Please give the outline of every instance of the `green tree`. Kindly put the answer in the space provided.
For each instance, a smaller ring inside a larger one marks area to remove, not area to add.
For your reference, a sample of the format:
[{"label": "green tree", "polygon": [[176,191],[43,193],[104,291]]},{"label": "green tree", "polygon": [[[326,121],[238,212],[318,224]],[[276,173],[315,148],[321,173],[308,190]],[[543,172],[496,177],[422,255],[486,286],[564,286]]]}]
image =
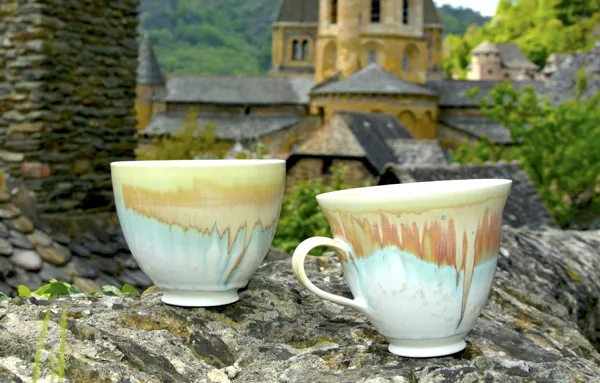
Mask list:
[{"label": "green tree", "polygon": [[159,137],[154,140],[154,145],[147,149],[138,152],[137,157],[140,160],[187,160],[200,157],[205,158],[219,159],[224,157],[230,147],[229,143],[219,140],[214,131],[214,124],[201,128],[197,121],[197,114],[193,107],[183,121],[184,127],[172,137]]},{"label": "green tree", "polygon": [[586,85],[585,76],[580,72],[577,86],[578,94],[576,98],[555,106],[546,100],[539,98],[533,88],[527,87],[517,92],[508,81],[498,85],[491,91],[489,97],[480,100],[480,108],[483,115],[500,123],[510,131],[511,139],[518,144],[507,149],[496,145],[486,139],[476,143],[465,143],[453,153],[455,161],[462,163],[477,163],[502,160],[519,161],[527,173],[559,225],[566,228],[579,226],[600,216],[600,92],[590,99],[581,98]]}]

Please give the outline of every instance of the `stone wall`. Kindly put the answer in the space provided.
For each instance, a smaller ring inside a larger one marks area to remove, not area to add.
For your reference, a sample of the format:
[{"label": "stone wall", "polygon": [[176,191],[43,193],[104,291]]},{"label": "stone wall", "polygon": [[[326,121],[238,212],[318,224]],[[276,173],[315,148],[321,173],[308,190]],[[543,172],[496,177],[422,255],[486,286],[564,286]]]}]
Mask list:
[{"label": "stone wall", "polygon": [[29,189],[35,191],[41,213],[77,213],[101,210],[110,211],[113,207],[110,173],[110,161],[134,159],[135,139],[135,114],[134,105],[137,59],[136,29],[138,0],[107,1],[55,0],[0,0],[0,106],[0,167],[13,179],[23,180]]}]

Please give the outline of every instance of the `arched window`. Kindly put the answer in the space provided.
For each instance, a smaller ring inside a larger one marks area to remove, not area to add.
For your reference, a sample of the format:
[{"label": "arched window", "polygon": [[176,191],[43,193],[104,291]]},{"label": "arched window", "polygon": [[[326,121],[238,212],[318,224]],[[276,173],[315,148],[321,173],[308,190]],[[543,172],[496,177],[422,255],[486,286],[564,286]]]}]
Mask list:
[{"label": "arched window", "polygon": [[409,1],[411,0],[403,0],[403,24],[407,25],[408,23],[409,25]]},{"label": "arched window", "polygon": [[338,1],[336,0],[331,0],[330,3],[330,21],[332,24],[336,24],[337,23],[338,9]]},{"label": "arched window", "polygon": [[295,60],[301,60],[302,58],[302,48],[298,40],[294,40],[292,44],[292,59]]},{"label": "arched window", "polygon": [[376,51],[374,50],[370,50],[368,53],[368,63],[371,64],[376,63]]},{"label": "arched window", "polygon": [[309,43],[308,40],[303,40],[301,49],[302,53],[301,59],[304,60],[308,60],[309,56],[309,50],[308,52],[309,47]]},{"label": "arched window", "polygon": [[381,19],[381,0],[371,0],[371,22],[374,23],[379,23]]},{"label": "arched window", "polygon": [[404,53],[403,58],[402,66],[404,74],[405,72],[406,74],[409,70],[409,66],[410,58],[408,53]]}]

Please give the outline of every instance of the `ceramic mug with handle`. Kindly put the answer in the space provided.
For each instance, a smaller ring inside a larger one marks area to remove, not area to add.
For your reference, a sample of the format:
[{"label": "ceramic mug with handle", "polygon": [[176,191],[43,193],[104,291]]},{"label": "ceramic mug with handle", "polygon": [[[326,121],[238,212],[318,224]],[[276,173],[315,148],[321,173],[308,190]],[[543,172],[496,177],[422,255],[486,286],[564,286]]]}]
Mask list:
[{"label": "ceramic mug with handle", "polygon": [[173,305],[199,307],[224,305],[239,300],[237,290],[245,286],[267,254],[277,226],[284,191],[286,167],[284,160],[191,160],[187,161],[139,161],[115,162],[111,164],[112,182],[118,216],[125,238],[135,259],[146,274],[163,292],[163,302]]},{"label": "ceramic mug with handle", "polygon": [[[401,184],[358,188],[321,194],[316,197],[330,225],[334,238],[314,237],[303,241],[296,249],[293,256],[294,273],[302,285],[321,298],[359,311],[365,314],[380,334],[390,340],[389,351],[398,355],[410,357],[431,357],[452,354],[466,348],[465,337],[474,325],[489,295],[497,263],[500,243],[503,212],[513,181],[500,179],[475,179]],[[350,299],[329,293],[318,288],[309,280],[304,270],[304,259],[311,250],[320,246],[332,248],[340,259],[344,275],[355,299]]]}]

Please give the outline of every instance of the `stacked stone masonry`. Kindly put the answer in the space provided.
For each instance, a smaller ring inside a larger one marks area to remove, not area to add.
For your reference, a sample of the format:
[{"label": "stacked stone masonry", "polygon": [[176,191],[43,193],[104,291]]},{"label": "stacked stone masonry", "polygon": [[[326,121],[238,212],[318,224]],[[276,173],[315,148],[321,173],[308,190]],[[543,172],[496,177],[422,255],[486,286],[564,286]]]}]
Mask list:
[{"label": "stacked stone masonry", "polygon": [[51,0],[0,0],[0,166],[11,178],[23,180],[29,189],[35,191],[39,208],[42,213],[74,213],[100,210],[113,211],[113,205],[109,166],[111,161],[133,159],[135,146],[135,118],[134,105],[137,57],[136,29],[138,0],[107,1]]}]

